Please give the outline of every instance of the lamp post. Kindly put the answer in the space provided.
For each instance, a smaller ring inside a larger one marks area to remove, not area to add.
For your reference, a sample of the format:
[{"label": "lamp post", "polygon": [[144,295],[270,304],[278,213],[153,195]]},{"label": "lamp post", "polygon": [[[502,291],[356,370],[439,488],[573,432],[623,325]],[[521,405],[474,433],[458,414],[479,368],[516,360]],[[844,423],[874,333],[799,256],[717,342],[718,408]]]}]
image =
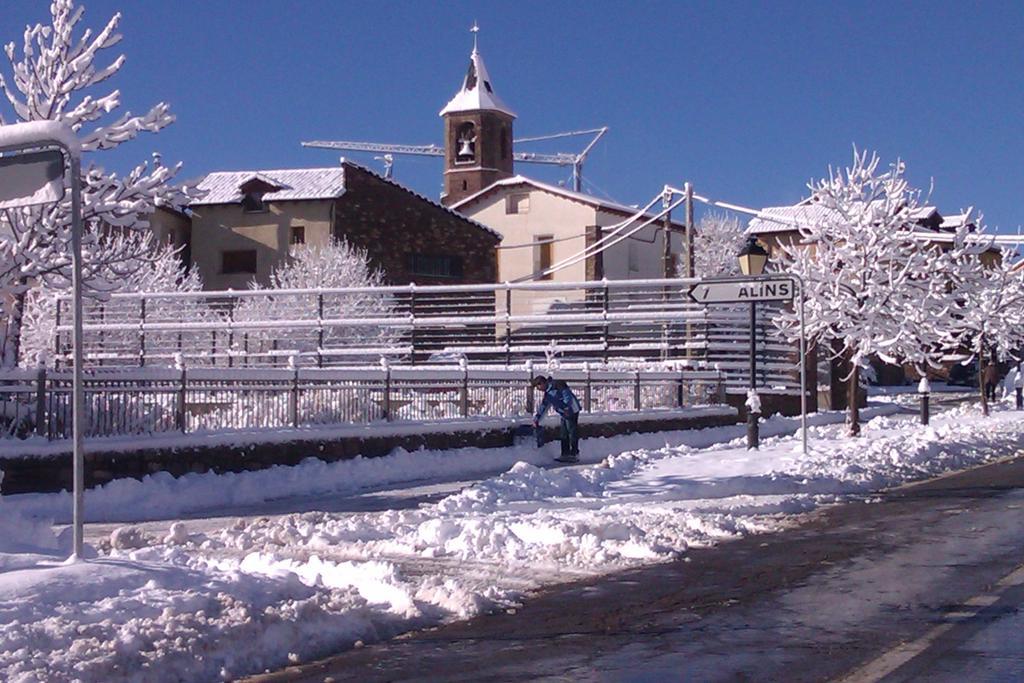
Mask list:
[{"label": "lamp post", "polygon": [[919,382],[918,391],[920,398],[920,423],[928,426],[930,418],[930,409],[929,405],[930,393],[930,384],[926,374],[924,374]]},{"label": "lamp post", "polygon": [[84,519],[84,426],[82,286],[81,145],[71,127],[59,122],[46,120],[11,124],[0,126],[0,210],[58,202],[64,198],[66,184],[71,186],[71,226],[73,310],[73,383],[72,390],[73,466],[73,551],[75,558],[82,556]]},{"label": "lamp post", "polygon": [[[747,441],[748,449],[757,449],[759,445],[759,433],[758,422],[761,412],[760,401],[756,392],[756,302],[750,301],[750,375],[748,396],[746,403],[748,411],[747,428]],[[763,274],[768,260],[768,253],[754,237],[750,237],[737,256],[741,271],[744,275],[751,277],[757,277]]]},{"label": "lamp post", "polygon": [[1021,363],[1019,360],[1014,380],[1015,396],[1015,406],[1018,411],[1024,409],[1024,376]]}]

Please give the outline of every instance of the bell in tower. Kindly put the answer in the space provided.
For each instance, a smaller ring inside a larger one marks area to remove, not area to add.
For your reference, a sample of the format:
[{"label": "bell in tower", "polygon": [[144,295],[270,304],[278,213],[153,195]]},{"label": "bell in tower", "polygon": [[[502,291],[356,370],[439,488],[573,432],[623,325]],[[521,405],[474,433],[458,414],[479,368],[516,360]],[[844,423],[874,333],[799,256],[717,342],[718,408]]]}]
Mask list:
[{"label": "bell in tower", "polygon": [[456,163],[467,163],[475,161],[476,138],[475,127],[471,122],[466,122],[460,126],[457,138],[458,147],[456,153]]},{"label": "bell in tower", "polygon": [[445,122],[445,173],[443,203],[448,206],[486,188],[495,182],[513,175],[512,138],[514,114],[495,93],[489,76],[477,46],[476,34],[479,29],[474,24],[474,44],[465,78],[460,90],[439,113]]}]

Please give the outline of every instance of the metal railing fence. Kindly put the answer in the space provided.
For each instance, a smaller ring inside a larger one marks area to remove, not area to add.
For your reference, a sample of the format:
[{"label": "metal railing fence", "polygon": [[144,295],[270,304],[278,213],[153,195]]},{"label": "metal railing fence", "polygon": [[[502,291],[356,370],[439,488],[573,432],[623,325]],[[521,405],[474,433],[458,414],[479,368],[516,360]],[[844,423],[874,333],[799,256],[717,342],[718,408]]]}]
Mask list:
[{"label": "metal railing fence", "polygon": [[[498,369],[463,366],[457,368],[390,366],[386,362],[379,368],[219,368],[203,367],[88,370],[85,377],[86,433],[90,437],[309,427],[319,425],[360,425],[398,421],[422,422],[463,418],[513,418],[530,416],[535,406],[530,381],[535,374],[532,368]],[[634,370],[596,369],[586,366],[556,371],[554,376],[567,380],[578,394],[586,413],[656,410],[725,403],[726,376],[718,370]],[[40,369],[36,371],[17,370],[0,373],[0,436],[17,439],[35,436],[57,441],[71,436],[71,372]]]},{"label": "metal railing fence", "polygon": [[[84,312],[86,367],[168,367],[181,355],[190,366],[262,368],[283,367],[293,356],[301,366],[322,368],[368,365],[384,357],[395,363],[415,365],[458,362],[512,365],[553,356],[577,362],[647,361],[689,358],[720,365],[735,385],[746,385],[749,326],[748,309],[732,305],[704,306],[690,301],[687,292],[696,279],[608,280],[575,283],[539,282],[446,286],[400,286],[312,290],[213,291],[180,293],[116,293],[101,301],[87,301]],[[797,348],[777,337],[770,322],[779,305],[761,304],[758,329],[759,385],[797,388]],[[58,298],[53,352],[58,367],[67,367],[70,357],[69,301]]]}]

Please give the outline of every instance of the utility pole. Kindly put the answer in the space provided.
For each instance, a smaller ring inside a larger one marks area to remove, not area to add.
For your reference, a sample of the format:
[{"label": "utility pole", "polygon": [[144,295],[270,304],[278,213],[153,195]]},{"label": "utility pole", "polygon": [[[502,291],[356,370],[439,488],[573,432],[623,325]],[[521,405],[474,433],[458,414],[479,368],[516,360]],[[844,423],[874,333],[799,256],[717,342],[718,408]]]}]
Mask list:
[{"label": "utility pole", "polygon": [[694,277],[694,243],[693,239],[694,235],[693,214],[693,189],[690,182],[684,183],[685,203],[685,230],[684,234],[685,242],[684,276],[688,278]]},{"label": "utility pole", "polygon": [[667,189],[663,192],[662,201],[664,211],[663,224],[664,241],[663,244],[663,278],[668,279],[675,277],[674,267],[671,249],[671,231],[672,227],[671,212],[671,203],[672,195]]},{"label": "utility pole", "polygon": [[[693,189],[691,183],[687,181],[684,185],[684,207],[685,211],[684,236],[683,273],[684,277],[694,278],[693,230]],[[685,354],[688,359],[692,356],[692,349],[693,329],[692,324],[688,318],[685,327],[685,343],[686,347]]]},{"label": "utility pole", "polygon": [[[671,213],[672,192],[666,186],[662,195],[662,203],[664,212],[663,221],[663,278],[667,280],[675,276],[671,247],[671,230],[672,226]],[[669,355],[669,326],[666,322],[662,327],[662,348],[661,352],[662,360],[666,360]],[[666,311],[670,305],[672,294],[671,287],[665,286],[663,290],[663,298]]]}]

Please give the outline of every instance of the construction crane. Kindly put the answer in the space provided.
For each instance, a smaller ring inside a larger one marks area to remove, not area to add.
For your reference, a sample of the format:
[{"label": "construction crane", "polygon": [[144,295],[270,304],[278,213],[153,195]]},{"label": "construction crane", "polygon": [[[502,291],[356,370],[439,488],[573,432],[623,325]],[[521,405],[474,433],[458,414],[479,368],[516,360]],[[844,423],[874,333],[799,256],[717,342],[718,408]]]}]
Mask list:
[{"label": "construction crane", "polygon": [[[518,139],[514,143],[523,143],[586,135],[594,136],[580,153],[560,153],[546,154],[526,152],[513,152],[513,161],[572,167],[573,188],[577,192],[581,191],[583,166],[588,154],[609,129],[605,127]],[[348,141],[309,141],[301,143],[303,147],[376,153],[382,153],[384,157],[374,157],[385,161],[385,177],[391,177],[393,164],[393,155],[428,156],[442,157],[445,153],[444,148],[433,144],[427,145],[409,145]]]}]

